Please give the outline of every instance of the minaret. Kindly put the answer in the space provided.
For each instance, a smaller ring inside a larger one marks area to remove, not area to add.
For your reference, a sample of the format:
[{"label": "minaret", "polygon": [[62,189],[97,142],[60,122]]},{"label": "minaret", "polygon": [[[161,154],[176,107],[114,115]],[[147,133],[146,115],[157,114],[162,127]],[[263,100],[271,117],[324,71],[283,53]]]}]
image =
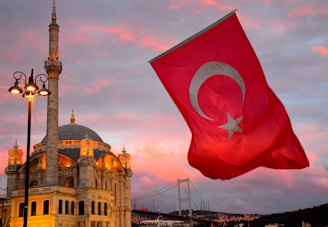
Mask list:
[{"label": "minaret", "polygon": [[47,118],[47,131],[46,154],[46,166],[45,183],[47,184],[58,185],[58,85],[59,75],[62,70],[62,63],[58,59],[59,52],[58,50],[59,44],[58,40],[59,36],[59,26],[56,21],[56,4],[55,0],[53,0],[52,9],[52,21],[49,27],[49,55],[44,67],[49,77],[48,82],[48,86],[51,93],[48,97]]}]

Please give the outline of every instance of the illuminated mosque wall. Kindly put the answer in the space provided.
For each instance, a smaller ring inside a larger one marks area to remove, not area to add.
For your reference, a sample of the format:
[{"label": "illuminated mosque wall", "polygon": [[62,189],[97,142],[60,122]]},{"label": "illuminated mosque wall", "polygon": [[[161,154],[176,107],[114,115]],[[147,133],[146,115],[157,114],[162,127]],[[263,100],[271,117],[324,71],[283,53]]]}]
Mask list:
[{"label": "illuminated mosque wall", "polygon": [[[58,185],[50,185],[45,181],[46,167],[46,137],[39,143],[35,145],[30,160],[30,182],[29,197],[28,220],[29,226],[36,226],[38,222],[44,226],[123,226],[131,226],[131,213],[130,180],[132,173],[130,161],[131,156],[125,149],[118,155],[112,154],[110,145],[106,143],[92,130],[84,126],[75,123],[75,118],[72,112],[70,124],[59,127],[59,137],[66,137],[58,141]],[[7,198],[9,198],[6,209],[10,208],[10,214],[7,219],[11,226],[22,226],[23,216],[25,173],[25,164],[21,161],[23,152],[16,142],[13,148],[8,151],[9,157],[6,170],[7,178]]]}]

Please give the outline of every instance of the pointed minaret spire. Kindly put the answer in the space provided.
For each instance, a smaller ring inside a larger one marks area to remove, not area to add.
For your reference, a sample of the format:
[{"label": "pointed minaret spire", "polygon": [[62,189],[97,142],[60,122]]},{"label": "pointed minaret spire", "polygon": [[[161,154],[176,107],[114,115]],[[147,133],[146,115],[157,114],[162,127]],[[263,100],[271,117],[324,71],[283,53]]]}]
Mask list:
[{"label": "pointed minaret spire", "polygon": [[51,22],[49,26],[49,53],[47,61],[45,61],[45,69],[48,75],[48,87],[51,94],[48,98],[47,121],[47,130],[46,153],[46,162],[45,183],[51,185],[58,185],[58,119],[58,85],[59,75],[62,70],[62,64],[59,60],[59,26],[56,21],[56,4],[55,0],[53,0],[52,7],[52,11]]},{"label": "pointed minaret spire", "polygon": [[53,0],[52,13],[52,23],[56,23],[56,2],[57,1]]},{"label": "pointed minaret spire", "polygon": [[123,144],[123,148],[122,152],[123,154],[127,153],[125,148],[125,144]]},{"label": "pointed minaret spire", "polygon": [[49,26],[49,34],[50,32],[49,41],[49,55],[48,60],[46,63],[46,64],[52,62],[57,62],[57,67],[59,67],[58,71],[60,73],[62,69],[61,62],[58,62],[58,48],[59,44],[58,40],[59,36],[58,37],[59,29],[59,25],[57,24],[56,7],[56,2],[57,1],[53,0],[52,8],[52,12],[51,23]]},{"label": "pointed minaret spire", "polygon": [[14,149],[18,149],[19,148],[17,140],[17,139],[16,137],[15,144],[13,147]]}]

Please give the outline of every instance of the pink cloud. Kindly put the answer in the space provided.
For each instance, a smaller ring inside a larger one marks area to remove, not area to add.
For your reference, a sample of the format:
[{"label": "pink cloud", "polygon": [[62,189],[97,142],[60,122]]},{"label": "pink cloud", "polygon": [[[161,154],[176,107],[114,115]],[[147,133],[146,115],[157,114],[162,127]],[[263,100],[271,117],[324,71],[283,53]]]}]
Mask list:
[{"label": "pink cloud", "polygon": [[284,25],[282,23],[278,22],[274,23],[271,25],[272,29],[276,31],[280,31],[284,29]]},{"label": "pink cloud", "polygon": [[146,187],[146,188],[150,186],[155,186],[157,183],[157,181],[155,181],[148,176],[144,176],[140,179],[140,183]]},{"label": "pink cloud", "polygon": [[74,31],[70,31],[66,34],[64,36],[65,42],[76,43],[81,43],[96,44],[101,42],[104,38],[104,32],[114,34],[122,37],[125,39],[131,39],[131,34],[127,34],[121,29],[113,27],[109,27],[103,26],[96,24],[82,24],[77,21],[73,20],[70,20],[67,26],[68,27],[76,29]]},{"label": "pink cloud", "polygon": [[43,34],[43,33],[35,31],[23,31],[21,39],[19,42],[18,47],[20,49],[24,49],[28,48],[29,49],[33,49],[34,54],[35,53],[38,53],[43,56],[47,56],[47,51],[48,51],[47,47],[47,43],[48,39],[44,38],[45,39],[40,39],[40,37],[44,37]]},{"label": "pink cloud", "polygon": [[108,27],[97,25],[93,25],[90,27],[94,30],[97,30],[104,31],[104,32],[113,34],[117,36],[121,39],[125,41],[131,41],[135,39],[135,33],[131,31],[131,29],[124,25],[118,25],[115,27]]},{"label": "pink cloud", "polygon": [[301,141],[305,142],[303,143],[308,143],[312,141],[323,140],[328,137],[328,132],[323,132],[319,130],[320,128],[320,126],[315,124],[307,123],[303,123],[305,124],[298,123],[298,124],[294,126],[297,127],[296,131],[300,131],[299,138],[300,136]]},{"label": "pink cloud", "polygon": [[[126,41],[130,41],[134,40],[136,35],[135,34],[131,28],[130,29],[128,25],[121,24],[114,26],[105,26],[97,24],[76,24],[78,30],[76,34],[75,32],[73,38],[72,36],[74,42],[79,41],[89,42],[92,43],[97,43],[101,41],[99,40],[102,40],[106,33],[112,34],[119,38],[121,40]],[[71,23],[75,23],[77,22],[73,22]]]},{"label": "pink cloud", "polygon": [[261,4],[262,2],[266,5],[272,5],[272,0],[260,0]]},{"label": "pink cloud", "polygon": [[109,80],[98,80],[94,82],[88,86],[83,89],[86,94],[95,94],[101,92],[103,88],[104,87],[110,84],[112,82]]},{"label": "pink cloud", "polygon": [[153,140],[148,142],[141,146],[139,145],[134,149],[135,153],[132,158],[133,171],[142,173],[146,170],[145,174],[152,176],[156,176],[157,180],[166,182],[170,182],[178,177],[178,176],[182,178],[191,175],[190,171],[186,168],[188,165],[187,163],[185,150],[181,150],[181,147],[178,148],[171,144],[168,146],[165,145]]},{"label": "pink cloud", "polygon": [[236,7],[237,6],[229,5],[231,6],[222,4],[215,0],[202,0],[201,3],[201,5],[209,7],[207,6],[213,6],[218,9],[224,11],[230,11],[235,9]]},{"label": "pink cloud", "polygon": [[110,81],[108,80],[100,80],[100,82],[99,80],[100,84],[104,86],[105,85],[109,85],[110,83]]},{"label": "pink cloud", "polygon": [[8,160],[8,151],[0,151],[0,158],[2,161],[0,163],[0,174],[4,174],[5,172],[5,168],[7,167],[8,163],[8,162],[4,160]]},{"label": "pink cloud", "polygon": [[[253,188],[257,185],[261,185],[263,191],[263,186],[271,189],[275,186],[279,187],[279,190],[284,191],[291,193],[307,193],[313,190],[318,191],[318,193],[327,193],[328,189],[326,185],[328,178],[327,171],[322,167],[313,165],[307,168],[301,169],[276,169],[264,168],[260,167],[245,174],[238,178],[234,179],[236,185],[234,186],[246,191],[247,187]],[[270,178],[270,182],[266,180]],[[311,187],[308,186],[311,185]]]},{"label": "pink cloud", "polygon": [[321,8],[317,9],[310,7],[305,7],[303,8],[299,8],[293,11],[289,12],[288,16],[308,16],[317,14],[321,14],[328,15],[328,8]]},{"label": "pink cloud", "polygon": [[[140,122],[139,126],[141,127],[154,128],[160,128],[173,127],[179,125],[179,120],[176,116],[172,115],[158,114],[152,119],[153,120]],[[179,133],[181,133],[180,131]],[[157,119],[159,120],[156,120]],[[166,120],[163,120],[164,119]]]},{"label": "pink cloud", "polygon": [[79,42],[84,43],[95,44],[99,43],[105,39],[108,39],[107,33],[114,35],[119,41],[127,42],[132,44],[137,47],[149,47],[161,52],[169,49],[174,43],[178,43],[176,39],[168,37],[163,38],[167,44],[162,44],[165,42],[159,41],[161,40],[154,36],[144,36],[136,35],[143,29],[136,27],[131,27],[131,25],[121,24],[114,26],[104,26],[96,24],[84,24],[80,25],[75,21],[70,21],[71,24],[70,27],[74,27],[78,31],[68,33],[65,37],[66,41],[74,43]]},{"label": "pink cloud", "polygon": [[[198,6],[196,3],[196,6],[194,10],[192,12],[197,14],[199,13],[198,7],[206,8],[213,7],[217,8],[219,10],[225,11],[232,10],[236,8],[236,6],[230,5],[225,5],[218,2],[214,0],[202,0]],[[169,4],[169,9],[175,10],[179,10],[184,7],[192,5],[195,5],[194,1],[190,0],[186,0],[174,1],[171,0]]]},{"label": "pink cloud", "polygon": [[249,29],[255,30],[259,30],[261,27],[261,23],[258,21],[254,21],[253,19],[253,21],[246,19],[240,14],[238,14],[238,18],[239,18],[241,25],[242,23],[243,28],[244,26],[248,28]]},{"label": "pink cloud", "polygon": [[160,40],[155,37],[151,36],[152,37],[147,37],[143,38],[137,43],[141,46],[154,48],[157,51],[162,52],[167,50],[172,47],[172,44],[177,42],[178,41],[174,39],[170,39],[172,40],[167,43],[169,44],[161,44],[164,42],[158,41]]},{"label": "pink cloud", "polygon": [[[324,157],[328,149],[328,144],[323,144],[322,147],[321,147],[316,150],[312,150],[315,148],[312,148],[311,152],[307,152],[307,156],[309,160],[310,164],[310,166],[315,165],[321,161],[321,157]],[[328,137],[327,136],[323,137],[324,138]]]},{"label": "pink cloud", "polygon": [[[83,29],[79,29],[79,27],[75,27],[78,25],[76,24],[77,25],[73,25],[74,26],[73,28],[77,29],[77,31],[71,32],[68,33],[64,35],[64,42],[67,43],[86,43],[91,44],[96,42],[95,40],[90,38],[84,34],[84,30]],[[70,25],[71,27],[72,25],[72,24]]]},{"label": "pink cloud", "polygon": [[[169,3],[169,4],[168,8],[172,10],[176,10],[177,11],[182,9],[183,8],[188,7],[193,5],[195,4],[192,4],[190,0],[185,0],[175,1],[170,0]],[[190,12],[190,10],[189,8],[188,13],[197,14],[199,13],[199,11],[198,7],[193,8]]]},{"label": "pink cloud", "polygon": [[34,55],[39,54],[42,56],[47,56],[47,43],[46,45],[47,40],[44,36],[44,34],[38,31],[26,30],[22,30],[19,34],[12,38],[12,43],[10,44],[10,48],[3,48],[2,51],[0,58],[6,61],[10,60],[15,62],[27,57],[31,58],[31,52],[32,50]]},{"label": "pink cloud", "polygon": [[10,82],[12,83],[10,85],[9,81],[7,86],[0,86],[1,97],[0,101],[0,105],[6,104],[5,103],[8,101],[9,95],[11,98],[12,94],[8,92],[9,87],[13,85],[14,85],[14,80]]},{"label": "pink cloud", "polygon": [[315,52],[318,52],[321,56],[326,57],[328,57],[328,48],[327,48],[323,46],[316,46],[311,49]]},{"label": "pink cloud", "polygon": [[328,178],[321,178],[320,181],[321,184],[326,188],[328,188]]},{"label": "pink cloud", "polygon": [[[11,49],[5,49],[3,53],[1,54],[0,59],[2,59],[8,61],[8,60],[15,61],[15,62],[22,58],[23,57],[22,53],[14,51]],[[18,46],[17,49],[19,49]],[[16,49],[15,47],[14,49]]]},{"label": "pink cloud", "polygon": [[312,15],[316,14],[318,12],[315,9],[311,8],[301,8],[297,9],[293,11],[292,11],[287,15],[292,16],[297,16]]},{"label": "pink cloud", "polygon": [[112,119],[118,122],[123,122],[129,120],[133,120],[133,121],[138,119],[138,118],[137,114],[130,112],[120,112],[118,113],[112,117]]}]

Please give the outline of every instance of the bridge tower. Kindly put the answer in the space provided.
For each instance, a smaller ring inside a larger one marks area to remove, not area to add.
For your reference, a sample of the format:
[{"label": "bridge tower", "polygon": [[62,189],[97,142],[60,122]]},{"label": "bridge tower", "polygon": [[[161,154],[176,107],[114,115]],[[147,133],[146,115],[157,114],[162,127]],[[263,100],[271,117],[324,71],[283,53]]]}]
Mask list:
[{"label": "bridge tower", "polygon": [[[187,179],[181,179],[183,180],[178,179],[178,191],[179,209],[179,216],[183,215],[182,214],[181,206],[183,201],[188,203],[189,215],[191,218],[192,216],[191,201],[190,186],[189,182],[189,178],[185,178]],[[183,188],[187,188],[187,195],[184,197],[182,197],[181,192],[181,188],[183,185]]]}]

